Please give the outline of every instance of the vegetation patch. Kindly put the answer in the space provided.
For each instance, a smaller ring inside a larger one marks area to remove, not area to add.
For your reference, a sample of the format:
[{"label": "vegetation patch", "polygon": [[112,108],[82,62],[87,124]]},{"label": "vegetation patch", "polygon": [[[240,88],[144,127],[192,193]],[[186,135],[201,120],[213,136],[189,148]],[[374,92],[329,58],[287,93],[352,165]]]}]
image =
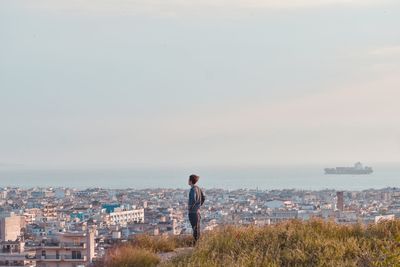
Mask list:
[{"label": "vegetation patch", "polygon": [[321,220],[313,220],[307,222],[291,221],[264,227],[238,227],[232,226],[224,227],[204,235],[191,255],[185,255],[174,259],[165,265],[170,266],[267,266],[275,267],[288,266],[305,266],[352,266],[357,267],[380,266],[400,266],[400,221],[392,221],[366,226],[360,224],[352,225],[339,225],[333,222],[325,222]]},{"label": "vegetation patch", "polygon": [[108,252],[104,260],[101,264],[102,265],[98,264],[98,266],[111,267],[153,267],[158,265],[160,261],[157,255],[153,252],[149,250],[144,249],[135,247],[130,245],[123,245],[112,249]]},{"label": "vegetation patch", "polygon": [[400,220],[390,221],[365,226],[361,224],[349,225],[340,225],[333,222],[325,222],[321,220],[313,220],[305,222],[294,220],[264,227],[246,226],[226,226],[203,234],[196,246],[191,252],[181,254],[166,262],[161,262],[157,254],[173,251],[180,247],[187,247],[191,245],[193,239],[189,236],[156,237],[145,235],[139,235],[129,244],[118,246],[108,251],[102,266],[110,267],[161,266],[197,266],[229,266],[252,267],[256,266],[277,267],[310,267],[314,266],[335,267],[339,266],[354,267],[400,267]]}]

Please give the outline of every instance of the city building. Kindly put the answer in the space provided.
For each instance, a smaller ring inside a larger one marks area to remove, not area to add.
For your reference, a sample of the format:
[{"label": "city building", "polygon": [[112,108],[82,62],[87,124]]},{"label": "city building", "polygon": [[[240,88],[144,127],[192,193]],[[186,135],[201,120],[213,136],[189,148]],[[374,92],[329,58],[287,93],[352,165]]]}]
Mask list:
[{"label": "city building", "polygon": [[344,192],[342,191],[338,191],[337,194],[337,204],[336,206],[339,211],[343,211],[344,209]]},{"label": "city building", "polygon": [[0,266],[19,266],[32,267],[37,265],[34,259],[34,253],[24,252],[25,244],[23,241],[18,240],[16,241],[0,241]]},{"label": "city building", "polygon": [[14,213],[9,213],[11,214],[0,218],[0,241],[15,241],[21,234],[21,228],[23,227],[24,221],[24,217],[15,215]]},{"label": "city building", "polygon": [[95,231],[91,229],[84,232],[65,232],[57,233],[53,239],[43,241],[40,245],[35,248],[36,252],[36,256],[35,257],[38,267],[79,267],[88,266],[93,260],[95,253],[95,243],[94,239],[95,235]]},{"label": "city building", "polygon": [[144,221],[144,209],[123,210],[116,208],[114,211],[109,214],[109,221],[111,225],[126,225],[130,223],[143,223]]}]

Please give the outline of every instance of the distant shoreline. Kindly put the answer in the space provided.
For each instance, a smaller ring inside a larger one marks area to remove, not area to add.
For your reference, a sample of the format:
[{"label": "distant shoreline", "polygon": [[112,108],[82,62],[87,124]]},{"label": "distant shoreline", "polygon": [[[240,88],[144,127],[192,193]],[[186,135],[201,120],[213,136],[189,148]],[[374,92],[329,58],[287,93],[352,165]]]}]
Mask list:
[{"label": "distant shoreline", "polygon": [[192,172],[200,175],[200,186],[207,188],[222,188],[230,190],[245,188],[265,190],[277,189],[320,190],[328,189],[343,190],[359,190],[393,187],[400,187],[400,164],[390,164],[380,165],[374,164],[374,173],[366,176],[352,175],[325,175],[320,165],[316,166],[284,166],[257,168],[246,167],[228,168],[158,168],[141,168],[131,169],[127,168],[111,169],[107,168],[101,169],[70,169],[66,170],[58,169],[0,168],[0,187],[8,186],[25,188],[40,187],[70,187],[82,189],[87,188],[110,188],[114,189],[133,188],[139,189],[150,188],[187,188],[187,178]]}]

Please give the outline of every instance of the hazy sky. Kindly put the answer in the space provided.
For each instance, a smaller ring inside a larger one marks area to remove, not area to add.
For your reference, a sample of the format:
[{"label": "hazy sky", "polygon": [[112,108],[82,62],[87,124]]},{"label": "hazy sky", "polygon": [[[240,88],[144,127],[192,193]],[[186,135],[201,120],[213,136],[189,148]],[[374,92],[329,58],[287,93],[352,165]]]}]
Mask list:
[{"label": "hazy sky", "polygon": [[400,161],[400,1],[369,0],[200,0],[40,0],[34,1],[0,0],[0,163],[33,166],[95,166],[256,165],[340,162],[351,163],[359,160],[369,162]]}]

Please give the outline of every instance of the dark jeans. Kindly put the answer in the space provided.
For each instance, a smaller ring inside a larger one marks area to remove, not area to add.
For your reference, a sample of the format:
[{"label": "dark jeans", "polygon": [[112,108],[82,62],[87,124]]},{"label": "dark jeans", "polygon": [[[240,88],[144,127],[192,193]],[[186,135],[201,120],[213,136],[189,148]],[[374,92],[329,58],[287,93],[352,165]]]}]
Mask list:
[{"label": "dark jeans", "polygon": [[200,218],[201,220],[200,212],[196,212],[198,213],[189,213],[189,220],[193,230],[193,236],[196,242],[200,237]]}]

